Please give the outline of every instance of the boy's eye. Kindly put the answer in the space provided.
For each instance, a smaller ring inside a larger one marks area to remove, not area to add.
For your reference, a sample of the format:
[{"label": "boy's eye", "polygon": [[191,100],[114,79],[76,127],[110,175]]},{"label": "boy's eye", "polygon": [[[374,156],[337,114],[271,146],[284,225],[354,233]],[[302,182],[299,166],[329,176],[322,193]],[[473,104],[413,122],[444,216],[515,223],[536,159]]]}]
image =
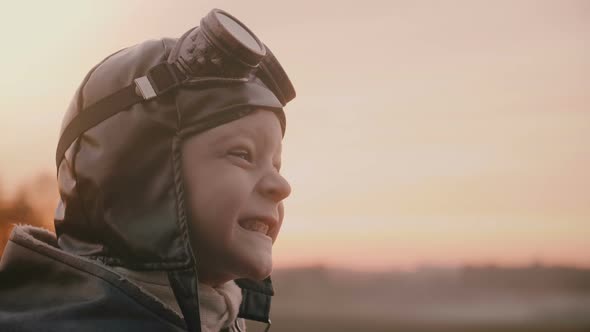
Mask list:
[{"label": "boy's eye", "polygon": [[234,150],[229,153],[231,155],[247,161],[250,162],[252,161],[252,157],[250,152],[246,150]]}]

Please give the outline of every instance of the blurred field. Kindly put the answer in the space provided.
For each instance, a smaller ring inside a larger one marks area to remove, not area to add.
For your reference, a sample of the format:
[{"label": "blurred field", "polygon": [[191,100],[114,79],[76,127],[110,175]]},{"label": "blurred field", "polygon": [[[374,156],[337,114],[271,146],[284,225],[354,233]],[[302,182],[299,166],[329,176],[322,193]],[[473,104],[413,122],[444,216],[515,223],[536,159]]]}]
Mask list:
[{"label": "blurred field", "polygon": [[[409,322],[384,322],[366,321],[350,319],[321,319],[311,320],[303,318],[298,319],[294,317],[278,317],[273,320],[273,324],[270,331],[281,332],[298,332],[302,331],[313,332],[385,332],[395,332],[399,331],[408,332],[581,332],[590,330],[590,325],[573,325],[566,323],[561,323],[547,324],[543,323],[503,324],[494,323],[480,324],[463,324],[441,323]],[[262,324],[253,323],[248,325],[248,332],[254,332],[265,331]]]},{"label": "blurred field", "polygon": [[52,215],[58,199],[58,195],[57,188],[54,177],[48,174],[41,174],[27,182],[20,185],[13,193],[9,194],[5,193],[0,182],[0,255],[2,254],[10,232],[14,224],[20,224],[24,223],[42,227],[53,230],[53,224]]},{"label": "blurred field", "polygon": [[[276,292],[272,308],[273,331],[459,331],[488,332],[503,331],[590,331],[590,270],[562,267],[532,265],[527,267],[513,268],[492,266],[466,267],[457,269],[425,268],[410,272],[369,273],[319,267],[279,270],[273,274]],[[263,331],[262,325],[252,323],[250,328],[254,331]]]}]

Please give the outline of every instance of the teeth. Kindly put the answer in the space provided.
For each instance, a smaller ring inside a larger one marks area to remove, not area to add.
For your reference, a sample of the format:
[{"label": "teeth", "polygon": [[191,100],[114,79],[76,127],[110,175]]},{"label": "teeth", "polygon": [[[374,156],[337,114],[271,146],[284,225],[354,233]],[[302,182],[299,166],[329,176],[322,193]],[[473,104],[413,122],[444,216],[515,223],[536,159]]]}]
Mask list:
[{"label": "teeth", "polygon": [[267,233],[269,229],[269,226],[263,222],[258,220],[248,220],[241,224],[246,229],[252,231],[259,232],[264,234],[268,234]]}]

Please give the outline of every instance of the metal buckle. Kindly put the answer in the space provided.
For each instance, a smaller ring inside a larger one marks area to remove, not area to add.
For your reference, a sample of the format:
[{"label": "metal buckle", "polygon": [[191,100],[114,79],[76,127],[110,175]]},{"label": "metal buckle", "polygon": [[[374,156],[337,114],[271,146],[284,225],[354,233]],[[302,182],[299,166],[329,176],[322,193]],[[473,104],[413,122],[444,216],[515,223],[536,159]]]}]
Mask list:
[{"label": "metal buckle", "polygon": [[147,74],[134,80],[136,87],[136,92],[142,96],[146,100],[150,99],[163,94],[176,87],[181,83],[181,80],[171,64],[164,62],[149,69]]},{"label": "metal buckle", "polygon": [[136,93],[140,94],[144,99],[144,100],[148,100],[157,96],[157,95],[154,89],[147,76],[143,76],[134,80],[134,81],[136,85]]}]

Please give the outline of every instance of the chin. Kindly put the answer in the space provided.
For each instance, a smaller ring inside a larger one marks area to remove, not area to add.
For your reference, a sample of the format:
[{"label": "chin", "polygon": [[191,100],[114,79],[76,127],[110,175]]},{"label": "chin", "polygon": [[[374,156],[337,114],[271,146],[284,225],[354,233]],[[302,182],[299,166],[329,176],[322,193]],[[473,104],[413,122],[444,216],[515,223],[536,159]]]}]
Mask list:
[{"label": "chin", "polygon": [[248,262],[244,272],[244,277],[255,280],[262,280],[266,278],[271,274],[272,270],[272,259],[265,259],[263,260],[259,260]]}]

